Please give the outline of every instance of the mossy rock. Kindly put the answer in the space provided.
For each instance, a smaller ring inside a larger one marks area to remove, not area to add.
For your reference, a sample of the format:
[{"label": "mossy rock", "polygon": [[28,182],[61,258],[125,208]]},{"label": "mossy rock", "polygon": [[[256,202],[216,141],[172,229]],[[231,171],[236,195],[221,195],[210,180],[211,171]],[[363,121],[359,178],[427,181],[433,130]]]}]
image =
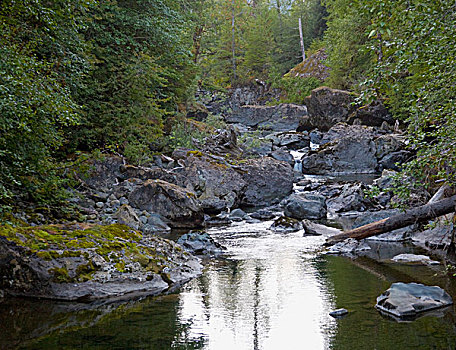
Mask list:
[{"label": "mossy rock", "polygon": [[[73,300],[89,294],[89,299],[129,293],[133,290],[163,290],[169,285],[159,276],[165,271],[174,275],[176,283],[200,273],[200,263],[173,242],[157,237],[144,237],[140,232],[119,224],[105,226],[84,224],[72,224],[70,225],[53,225],[30,227],[14,227],[10,225],[0,226],[0,256],[5,257],[0,263],[0,273],[7,277],[0,284],[0,289],[15,295],[26,295]],[[12,286],[7,281],[13,281]],[[90,288],[84,286],[90,284]]]}]

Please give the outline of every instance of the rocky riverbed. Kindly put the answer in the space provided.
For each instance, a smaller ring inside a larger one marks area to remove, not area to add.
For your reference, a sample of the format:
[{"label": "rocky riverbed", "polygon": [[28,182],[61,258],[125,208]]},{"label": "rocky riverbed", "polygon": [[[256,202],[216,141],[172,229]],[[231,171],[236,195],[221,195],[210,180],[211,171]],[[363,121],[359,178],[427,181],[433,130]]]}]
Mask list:
[{"label": "rocky riverbed", "polygon": [[[207,227],[229,225],[234,222],[254,223],[273,219],[272,230],[279,233],[304,231],[306,235],[326,235],[372,222],[396,213],[393,194],[389,189],[393,176],[403,162],[414,155],[406,148],[407,141],[384,107],[378,102],[361,110],[353,107],[354,96],[347,92],[323,87],[316,90],[307,98],[306,106],[287,105],[265,106],[257,104],[255,94],[243,100],[235,90],[230,109],[223,108],[219,99],[206,99],[207,109],[221,114],[228,126],[204,140],[194,149],[177,149],[171,154],[156,156],[153,163],[142,166],[128,165],[121,156],[108,156],[87,161],[77,176],[81,184],[71,200],[86,217],[86,224],[45,225],[32,227],[5,227],[0,231],[1,291],[6,294],[73,300],[89,300],[141,294],[157,294],[179,285],[201,273],[201,263],[193,254],[218,255],[224,249],[206,233],[197,233]],[[435,226],[432,230],[422,230],[413,226],[373,238],[385,241],[409,241],[429,247],[444,248],[449,239],[448,227]],[[194,230],[176,243],[156,236],[168,234],[173,229]],[[347,244],[332,253],[355,253],[364,249],[362,245]],[[431,196],[425,192],[415,194],[411,201],[424,204]],[[28,216],[18,216],[28,222]],[[204,122],[205,115],[197,115]]]}]

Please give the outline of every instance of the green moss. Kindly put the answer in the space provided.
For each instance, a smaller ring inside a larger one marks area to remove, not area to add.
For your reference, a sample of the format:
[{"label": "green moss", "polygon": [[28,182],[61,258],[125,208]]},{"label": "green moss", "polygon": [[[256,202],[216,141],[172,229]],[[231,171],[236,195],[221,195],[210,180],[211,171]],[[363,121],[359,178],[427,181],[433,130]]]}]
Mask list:
[{"label": "green moss", "polygon": [[116,269],[120,272],[125,272],[125,262],[123,261],[119,261],[119,262],[115,264]]},{"label": "green moss", "polygon": [[203,156],[203,153],[201,151],[197,150],[192,150],[187,152],[187,156],[194,155],[192,156],[201,157]]},{"label": "green moss", "polygon": [[68,270],[65,267],[59,268],[56,267],[48,270],[53,276],[53,281],[57,283],[70,283],[74,280],[71,278],[70,278]]},{"label": "green moss", "polygon": [[86,264],[82,264],[77,267],[76,271],[76,275],[75,277],[78,281],[83,282],[87,281],[92,279],[92,276],[96,269],[91,261],[90,261]]},{"label": "green moss", "polygon": [[[144,270],[159,273],[168,265],[168,260],[163,254],[159,254],[155,248],[141,244],[142,234],[123,225],[117,225],[102,226],[82,224],[68,226],[62,225],[52,225],[37,227],[14,227],[10,225],[0,226],[0,235],[20,246],[26,248],[26,253],[47,261],[65,258],[84,258],[86,262],[77,267],[73,274],[71,268],[69,273],[67,268],[59,268],[55,267],[49,270],[55,282],[64,283],[79,281],[86,281],[91,279],[96,271],[91,259],[97,255],[114,266],[120,272],[126,272],[129,262],[138,262]],[[181,251],[181,247],[170,245],[167,249],[173,249],[177,252]],[[150,242],[160,242],[154,240]]]}]

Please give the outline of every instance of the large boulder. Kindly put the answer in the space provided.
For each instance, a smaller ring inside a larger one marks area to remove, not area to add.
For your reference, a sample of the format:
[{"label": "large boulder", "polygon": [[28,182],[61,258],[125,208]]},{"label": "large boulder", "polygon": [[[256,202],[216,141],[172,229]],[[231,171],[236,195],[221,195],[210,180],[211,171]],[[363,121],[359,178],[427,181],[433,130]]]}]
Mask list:
[{"label": "large boulder", "polygon": [[374,126],[379,127],[386,122],[390,125],[393,125],[395,121],[391,114],[385,106],[379,101],[375,101],[367,106],[365,106],[358,108],[351,114],[347,120],[348,123],[353,124],[357,119],[362,125]]},{"label": "large boulder", "polygon": [[326,218],[327,211],[326,210],[325,197],[318,194],[306,193],[295,193],[288,198],[282,202],[284,209],[284,214],[288,217],[301,220],[306,219],[321,219]]},{"label": "large boulder", "polygon": [[356,95],[347,91],[333,89],[325,86],[312,90],[311,95],[305,98],[304,103],[307,107],[309,118],[309,122],[315,127],[323,131],[328,130],[333,126],[339,122],[346,122],[350,114],[354,112],[356,108],[351,104],[355,101]]},{"label": "large boulder", "polygon": [[373,173],[377,172],[378,162],[374,140],[376,135],[372,128],[357,125],[337,124],[330,130],[322,141],[325,145],[306,156],[302,158],[303,172],[309,174],[343,174],[366,173]]},{"label": "large boulder", "polygon": [[196,198],[195,194],[179,186],[160,180],[148,180],[131,192],[128,198],[130,205],[141,210],[158,213],[169,221],[168,223],[171,227],[178,228],[185,228],[200,227],[204,220],[204,215],[200,204]]},{"label": "large boulder", "polygon": [[448,306],[453,304],[451,296],[438,286],[428,286],[416,283],[400,283],[393,283],[390,288],[377,298],[376,308],[381,311],[401,319],[415,318],[419,314],[428,311]]},{"label": "large boulder", "polygon": [[252,128],[259,128],[272,131],[289,131],[296,130],[298,127],[301,119],[307,116],[307,110],[305,106],[289,104],[282,104],[275,106],[267,106],[249,105],[243,106],[233,112],[232,114],[225,117],[225,121],[228,123],[237,124],[242,124]]},{"label": "large boulder", "polygon": [[246,160],[242,167],[242,177],[246,184],[247,184],[241,201],[241,205],[252,206],[265,206],[277,203],[292,192],[293,186],[293,169],[288,163],[268,157],[262,157],[264,158]]},{"label": "large boulder", "polygon": [[179,159],[183,167],[180,171],[178,181],[178,185],[187,189],[195,194],[202,204],[204,210],[208,213],[218,213],[224,209],[238,206],[241,200],[240,198],[247,184],[241,175],[234,169],[233,165],[227,163],[224,158],[212,156],[198,151],[178,150],[173,153],[174,158]]},{"label": "large boulder", "polygon": [[24,296],[73,301],[89,301],[106,298],[124,298],[158,294],[173,286],[180,284],[201,273],[201,266],[198,260],[186,252],[174,242],[154,236],[145,237],[139,232],[120,224],[105,226],[76,224],[74,225],[54,225],[38,227],[3,227],[0,232],[0,290],[11,296]]},{"label": "large boulder", "polygon": [[376,101],[368,105],[357,108],[355,105],[357,95],[347,91],[334,89],[325,86],[312,90],[311,95],[305,98],[304,103],[307,107],[309,118],[301,121],[299,130],[310,130],[314,127],[324,131],[329,129],[336,124],[340,122],[346,122],[350,124],[360,124],[379,127],[385,123],[392,124],[394,120],[389,112],[386,108],[380,101]]}]

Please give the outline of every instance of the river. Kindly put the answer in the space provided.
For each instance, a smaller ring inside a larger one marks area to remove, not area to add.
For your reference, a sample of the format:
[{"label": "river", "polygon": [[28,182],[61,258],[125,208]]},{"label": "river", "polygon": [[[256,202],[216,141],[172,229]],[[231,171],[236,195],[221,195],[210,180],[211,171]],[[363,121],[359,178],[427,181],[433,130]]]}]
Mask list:
[{"label": "river", "polygon": [[[0,304],[0,348],[43,349],[208,349],[212,350],[297,349],[454,349],[456,345],[455,313],[453,308],[443,310],[435,315],[426,315],[412,322],[400,323],[381,315],[374,307],[376,298],[395,281],[426,283],[443,287],[455,298],[456,294],[455,277],[448,277],[443,267],[411,266],[391,263],[388,259],[398,251],[415,252],[415,248],[395,244],[375,245],[370,255],[352,259],[324,254],[322,250],[323,236],[304,237],[302,231],[286,234],[275,233],[268,229],[272,221],[256,223],[234,223],[228,227],[209,229],[210,234],[227,248],[225,256],[207,261],[202,276],[191,281],[173,294],[120,303],[81,304],[11,298]],[[328,312],[341,307],[348,309],[350,314],[340,319],[331,318]]]}]

